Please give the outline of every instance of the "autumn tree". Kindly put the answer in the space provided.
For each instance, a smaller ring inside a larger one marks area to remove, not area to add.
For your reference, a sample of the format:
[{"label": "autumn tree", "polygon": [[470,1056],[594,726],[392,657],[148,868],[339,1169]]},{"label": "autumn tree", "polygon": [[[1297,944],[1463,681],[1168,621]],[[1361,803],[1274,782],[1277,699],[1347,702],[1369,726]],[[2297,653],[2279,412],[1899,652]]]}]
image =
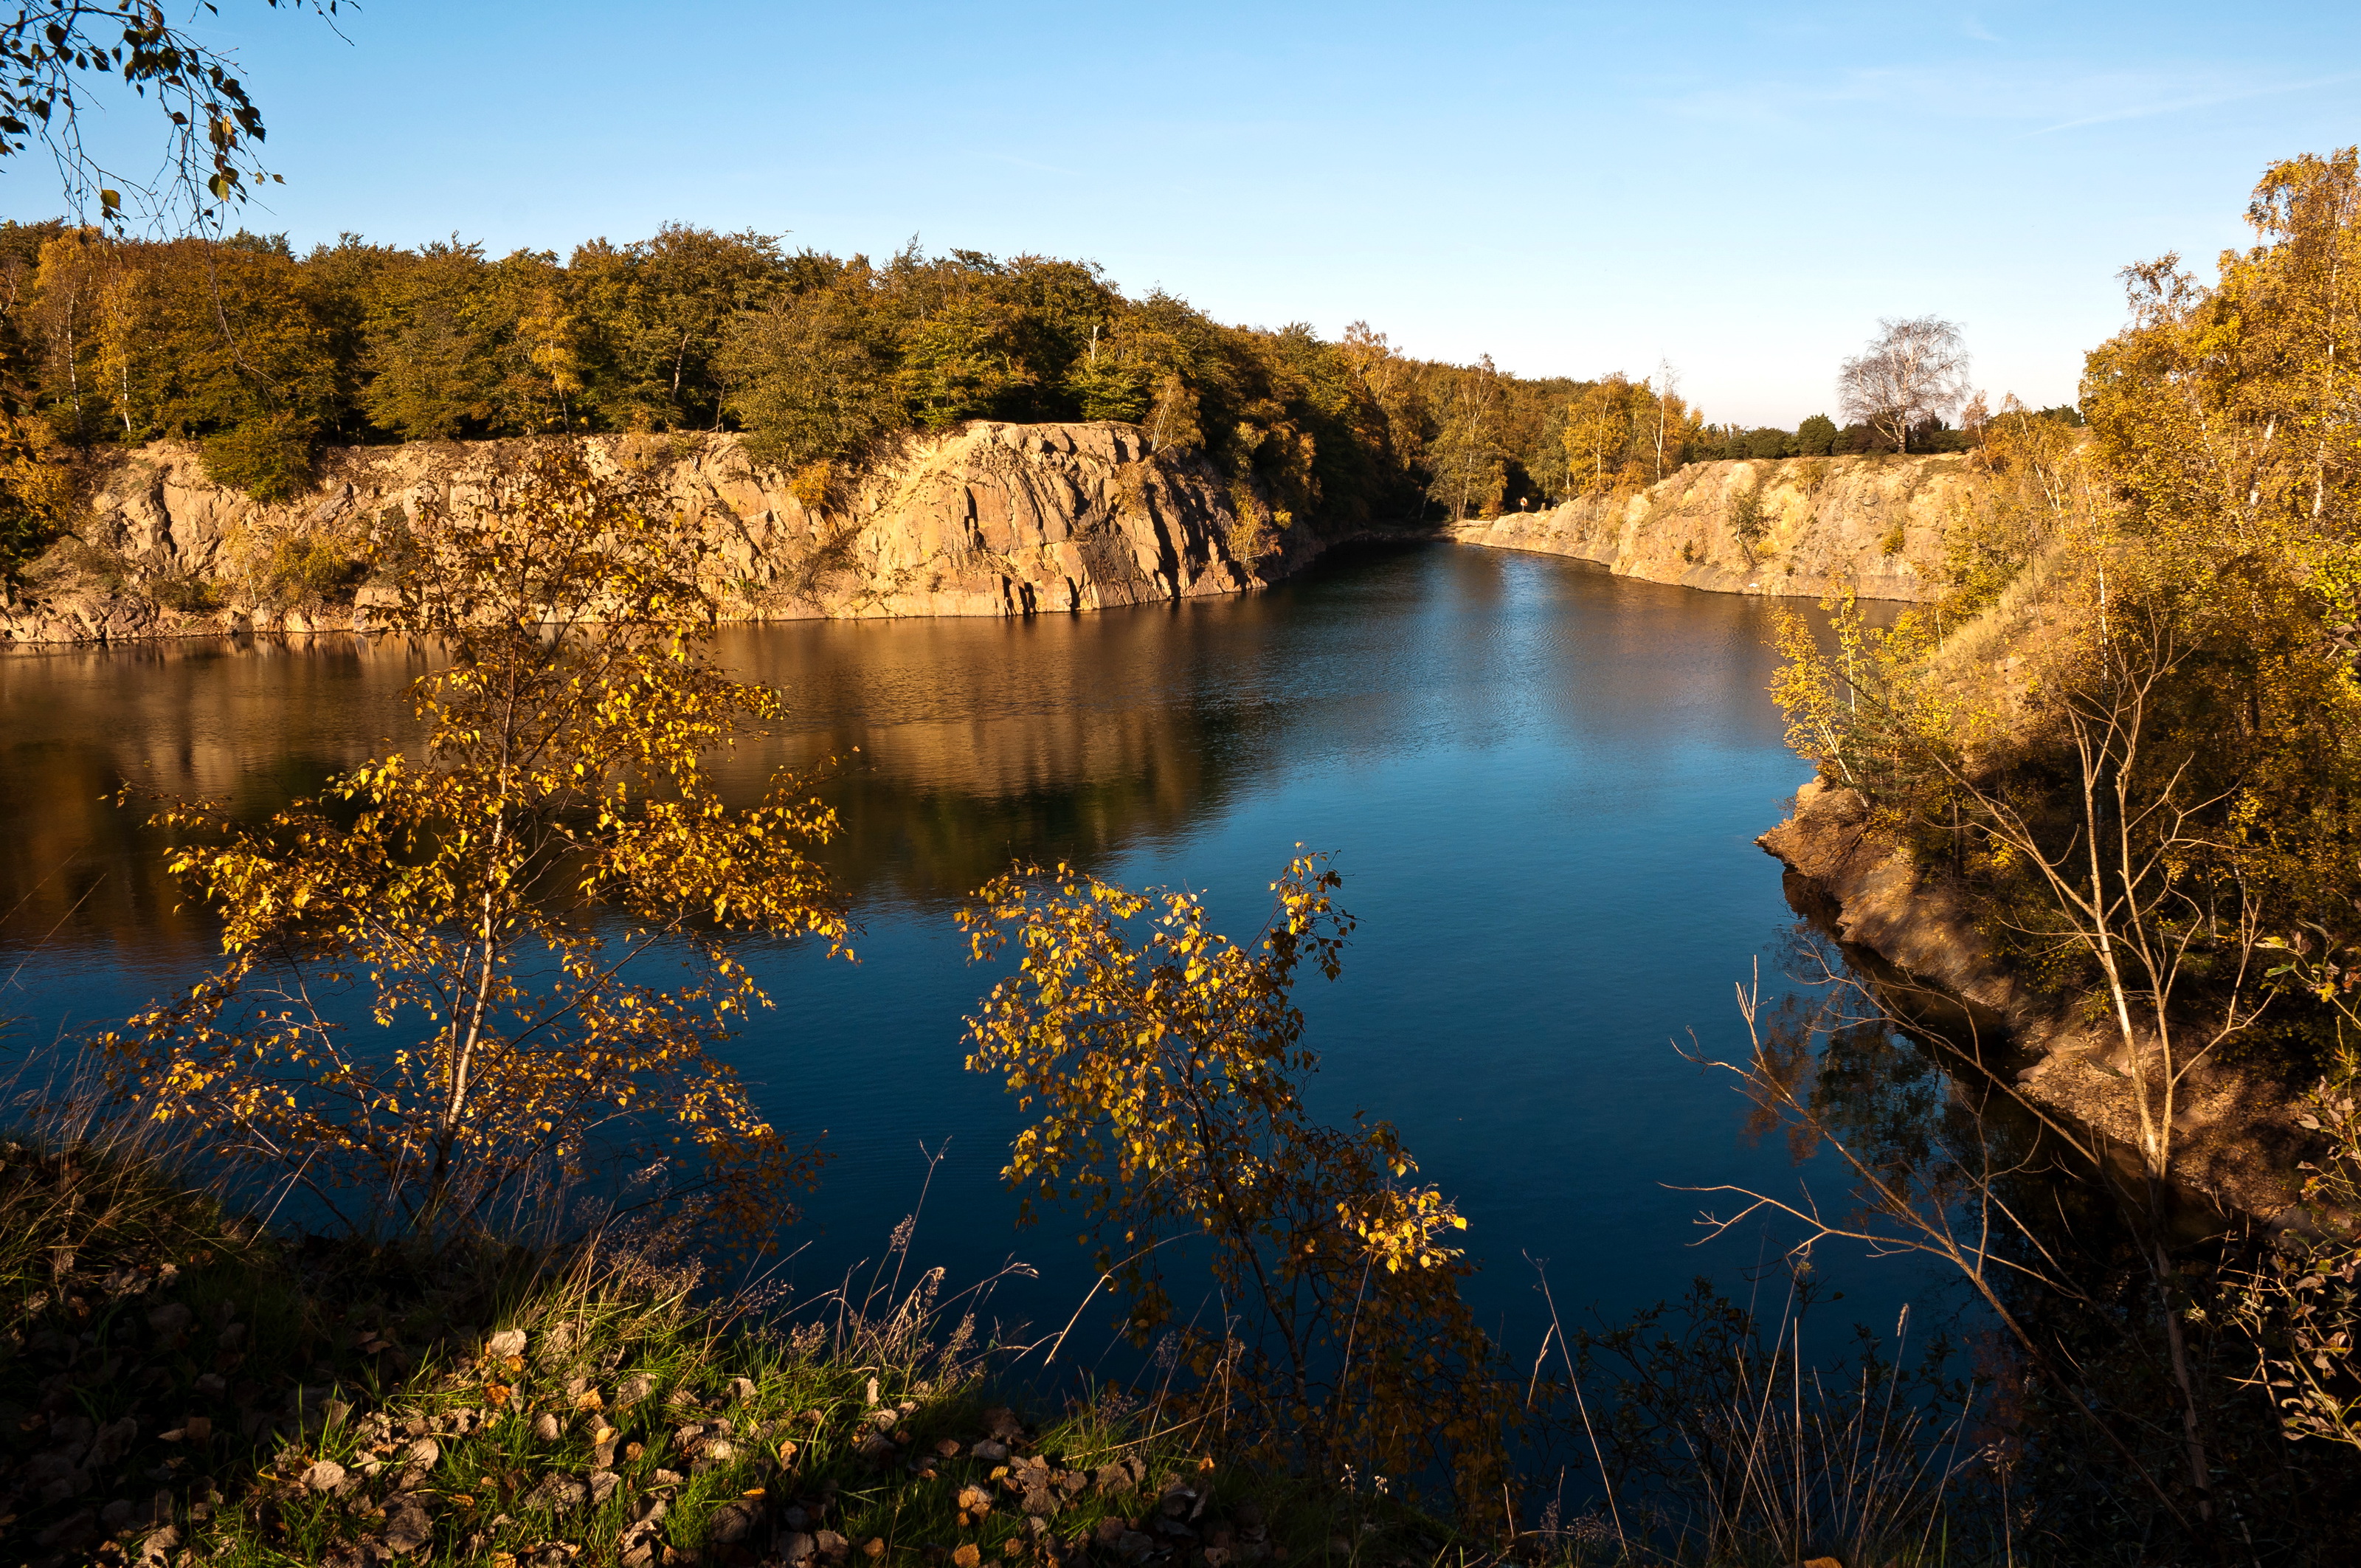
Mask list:
[{"label": "autumn tree", "polygon": [[1910,432],[1923,422],[1950,413],[1965,397],[1968,358],[1957,324],[1931,315],[1906,319],[1880,318],[1880,334],[1861,355],[1844,360],[1837,380],[1839,401],[1846,415],[1869,424],[1892,442],[1894,451],[1906,453]]},{"label": "autumn tree", "polygon": [[1609,488],[1622,471],[1633,437],[1631,381],[1619,372],[1606,376],[1586,387],[1570,404],[1562,428],[1570,481],[1583,493],[1598,493]]},{"label": "autumn tree", "polygon": [[1455,521],[1498,505],[1503,472],[1499,431],[1501,416],[1499,376],[1488,355],[1475,367],[1450,377],[1436,409],[1439,428],[1427,452],[1431,473],[1426,495],[1443,505]]},{"label": "autumn tree", "polygon": [[164,1121],[190,1124],[225,1157],[298,1186],[350,1223],[444,1236],[492,1224],[620,1162],[670,1173],[672,1197],[699,1194],[719,1222],[759,1242],[778,1220],[781,1188],[812,1178],[816,1157],[772,1127],[712,1047],[767,1001],[738,951],[744,937],[809,938],[837,951],[849,929],[840,901],[809,853],[833,831],[832,818],[785,774],[749,809],[722,802],[703,759],[779,712],[774,694],[730,679],[705,651],[713,607],[699,587],[695,537],[571,444],[537,449],[480,512],[423,515],[379,537],[378,565],[400,588],[385,626],[445,655],[412,688],[424,735],[418,751],[368,762],[257,826],[214,802],[167,799],[156,819],[181,839],[173,867],[224,919],[222,968],[100,1041],[114,1084]]},{"label": "autumn tree", "polygon": [[[1029,1121],[1015,1139],[1003,1177],[1023,1194],[1026,1222],[1071,1205],[1086,1216],[1098,1269],[1126,1298],[1125,1326],[1138,1344],[1168,1332],[1213,1405],[1235,1411],[1233,1435],[1309,1475],[1333,1477],[1341,1466],[1407,1478],[1443,1466],[1467,1517],[1497,1519],[1504,1480],[1501,1424],[1510,1403],[1494,1381],[1493,1352],[1458,1293],[1472,1266],[1455,1241],[1466,1223],[1439,1190],[1415,1180],[1417,1167],[1389,1124],[1358,1117],[1344,1127],[1313,1123],[1301,1102],[1301,1081],[1317,1068],[1291,989],[1306,964],[1334,980],[1353,921],[1333,904],[1338,878],[1322,855],[1298,855],[1271,885],[1275,906],[1258,938],[1243,946],[1216,934],[1193,894],[1131,892],[1071,869],[1017,871],[989,884],[961,916],[980,961],[1015,948],[1017,972],[997,983],[969,1026],[970,1069],[1000,1076]],[[1208,1313],[1173,1297],[1173,1269],[1203,1258],[1224,1306]]]}]

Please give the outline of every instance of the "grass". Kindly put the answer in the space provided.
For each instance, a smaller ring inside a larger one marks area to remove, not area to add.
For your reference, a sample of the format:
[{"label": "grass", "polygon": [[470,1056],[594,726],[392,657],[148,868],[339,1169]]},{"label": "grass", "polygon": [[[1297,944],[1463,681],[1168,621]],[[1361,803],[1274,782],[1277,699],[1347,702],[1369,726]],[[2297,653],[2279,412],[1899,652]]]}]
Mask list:
[{"label": "grass", "polygon": [[0,1534],[10,1563],[481,1563],[502,1568],[596,1562],[851,1564],[1110,1562],[1429,1563],[1454,1549],[1448,1530],[1392,1502],[1271,1482],[1223,1461],[1194,1427],[1175,1431],[1162,1401],[1104,1387],[1028,1416],[994,1373],[1009,1356],[930,1275],[902,1298],[840,1292],[784,1320],[701,1289],[695,1270],[660,1266],[620,1239],[542,1252],[485,1244],[444,1251],[277,1236],[178,1182],[160,1160],[97,1146],[0,1145],[0,1266],[5,1269],[7,1321],[0,1341]]}]

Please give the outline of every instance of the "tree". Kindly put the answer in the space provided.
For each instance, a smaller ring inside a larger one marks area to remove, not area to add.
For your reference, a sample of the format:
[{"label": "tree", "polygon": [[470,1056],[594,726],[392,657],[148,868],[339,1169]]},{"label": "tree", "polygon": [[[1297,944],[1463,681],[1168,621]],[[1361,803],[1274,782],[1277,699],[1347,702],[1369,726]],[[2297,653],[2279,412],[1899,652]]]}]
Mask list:
[{"label": "tree", "polygon": [[1801,422],[1795,433],[1795,446],[1799,455],[1824,456],[1833,453],[1839,434],[1838,426],[1825,414],[1816,414]]},{"label": "tree", "polygon": [[[1339,880],[1322,855],[1298,855],[1273,883],[1274,910],[1257,942],[1243,947],[1209,930],[1202,902],[1187,893],[1137,894],[1060,865],[1053,874],[1025,867],[987,885],[961,917],[980,961],[1016,943],[1019,970],[997,983],[969,1026],[969,1069],[999,1074],[1032,1121],[1016,1136],[1003,1178],[1023,1192],[1027,1223],[1049,1205],[1079,1205],[1089,1217],[1100,1272],[1127,1297],[1126,1328],[1137,1343],[1170,1331],[1180,1356],[1247,1429],[1232,1435],[1323,1478],[1345,1467],[1408,1478],[1446,1465],[1466,1516],[1496,1519],[1503,1485],[1502,1399],[1488,1341],[1458,1293],[1472,1266],[1454,1242],[1466,1223],[1437,1190],[1414,1181],[1417,1167],[1389,1124],[1356,1119],[1346,1128],[1312,1123],[1301,1101],[1301,1081],[1317,1067],[1290,992],[1305,962],[1334,979],[1353,921],[1332,903]],[[1223,1309],[1180,1319],[1167,1283],[1165,1248],[1206,1247]]]},{"label": "tree", "polygon": [[1966,395],[1967,356],[1956,324],[1933,316],[1880,320],[1881,332],[1862,355],[1843,361],[1837,384],[1843,412],[1866,423],[1892,441],[1896,451],[1906,451],[1910,430],[1926,421],[1942,416],[1956,409]]},{"label": "tree", "polygon": [[[38,0],[17,5],[14,17],[0,24],[0,158],[14,158],[38,137],[54,155],[70,202],[82,212],[94,197],[106,222],[119,226],[132,215],[126,200],[147,205],[148,217],[169,227],[213,220],[224,205],[246,199],[251,186],[271,177],[256,159],[266,132],[260,111],[235,74],[235,59],[203,43],[194,30],[173,27],[156,0]],[[85,147],[80,129],[95,83],[118,78],[144,99],[151,90],[165,124],[161,178],[144,184],[106,169]],[[307,8],[324,18],[335,16],[338,0],[286,0],[287,9]]]},{"label": "tree", "polygon": [[1427,494],[1445,506],[1455,521],[1498,503],[1504,472],[1499,436],[1500,394],[1498,373],[1488,355],[1477,365],[1454,377],[1443,410],[1441,428],[1428,453],[1432,476]]},{"label": "tree", "polygon": [[1632,438],[1631,417],[1631,384],[1620,372],[1609,374],[1587,387],[1570,403],[1562,430],[1569,477],[1584,494],[1602,491],[1620,472]]},{"label": "tree", "polygon": [[1660,359],[1653,387],[1654,397],[1651,421],[1653,453],[1653,482],[1661,482],[1667,470],[1668,447],[1676,453],[1681,438],[1681,416],[1686,411],[1678,393],[1678,373],[1668,360]]},{"label": "tree", "polygon": [[620,247],[599,241],[576,248],[567,267],[584,316],[598,323],[614,383],[607,394],[626,422],[661,428],[714,428],[719,423],[725,389],[716,364],[730,323],[742,313],[762,309],[786,288],[789,268],[776,237],[752,232],[726,236],[686,225],[665,224],[653,238]]},{"label": "tree", "polygon": [[748,450],[758,459],[794,468],[860,455],[891,431],[906,427],[909,413],[895,377],[898,346],[890,324],[874,308],[866,263],[857,260],[842,276],[820,289],[775,302],[765,312],[740,318],[725,345],[721,363],[731,388],[729,404],[749,426]]},{"label": "tree", "polygon": [[[781,773],[759,806],[733,810],[720,799],[700,759],[779,711],[774,694],[728,678],[702,647],[711,616],[689,536],[571,443],[537,449],[479,514],[428,515],[379,537],[377,565],[401,585],[388,628],[446,646],[451,661],[412,688],[426,734],[421,753],[368,762],[256,827],[214,802],[167,800],[156,820],[182,838],[173,866],[222,914],[225,965],[101,1041],[115,1085],[164,1119],[200,1126],[224,1156],[299,1185],[357,1228],[401,1227],[436,1237],[471,1231],[619,1161],[670,1171],[675,1198],[695,1192],[740,1236],[760,1242],[778,1221],[780,1189],[812,1178],[817,1157],[774,1131],[710,1047],[766,999],[732,948],[738,936],[810,937],[839,951],[850,929],[840,900],[808,851],[833,832],[833,818]],[[668,961],[682,971],[670,984],[645,971]]]}]

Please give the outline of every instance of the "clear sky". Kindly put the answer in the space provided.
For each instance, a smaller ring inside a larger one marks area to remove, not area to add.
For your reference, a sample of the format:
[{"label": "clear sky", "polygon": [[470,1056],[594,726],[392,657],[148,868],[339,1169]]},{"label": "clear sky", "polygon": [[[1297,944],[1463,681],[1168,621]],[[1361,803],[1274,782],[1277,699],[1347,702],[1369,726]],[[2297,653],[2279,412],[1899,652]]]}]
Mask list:
[{"label": "clear sky", "polygon": [[[206,35],[236,49],[270,126],[268,159],[287,179],[247,221],[306,247],[346,230],[404,244],[456,234],[498,252],[643,237],[666,220],[772,233],[829,251],[969,248],[1095,258],[1129,291],[1161,284],[1223,319],[1260,325],[1304,320],[1325,336],[1365,318],[1409,353],[1542,374],[1646,373],[1666,357],[1710,419],[1786,425],[1831,404],[1833,368],[1888,315],[1936,313],[1963,323],[1980,386],[2039,404],[2071,400],[2083,352],[2120,324],[2122,265],[2175,248],[2202,265],[2243,240],[2246,196],[2268,160],[2361,140],[2361,9],[2332,5],[1656,5],[1227,4],[777,4],[373,0],[340,15],[345,37],[250,0],[224,0]],[[48,216],[59,204],[49,169],[31,157],[0,179],[6,215]]]}]

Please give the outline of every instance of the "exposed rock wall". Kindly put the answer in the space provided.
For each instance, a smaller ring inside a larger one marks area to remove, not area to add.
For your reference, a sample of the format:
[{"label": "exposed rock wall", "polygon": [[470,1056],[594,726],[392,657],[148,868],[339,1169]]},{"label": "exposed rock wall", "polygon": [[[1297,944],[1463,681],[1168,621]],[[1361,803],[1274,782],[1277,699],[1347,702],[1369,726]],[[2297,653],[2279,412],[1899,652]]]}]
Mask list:
[{"label": "exposed rock wall", "polygon": [[[1954,521],[1978,503],[1986,482],[1964,454],[1923,456],[1860,456],[1718,462],[1687,466],[1652,488],[1624,496],[1580,498],[1545,512],[1514,513],[1457,524],[1446,531],[1461,543],[1575,556],[1606,565],[1618,574],[1717,591],[1821,597],[1848,578],[1862,598],[1924,602],[1938,596],[1946,532]],[[1765,531],[1752,545],[1732,529],[1733,503],[1749,491],[1759,497]]]},{"label": "exposed rock wall", "polygon": [[[1279,552],[1249,560],[1236,554],[1237,521],[1224,482],[1202,460],[1147,455],[1136,428],[1107,422],[1025,426],[978,422],[941,434],[915,437],[829,506],[807,507],[778,473],[755,467],[734,435],[598,437],[594,461],[643,466],[654,474],[665,504],[713,547],[714,588],[726,620],[1021,614],[1238,593],[1317,553],[1316,540],[1282,539]],[[387,513],[482,504],[493,476],[526,445],[511,442],[334,449],[324,455],[315,490],[287,503],[268,506],[207,480],[195,447],[160,443],[124,455],[98,479],[79,537],[49,554],[0,605],[0,643],[94,641],[245,630],[295,631],[348,630],[367,615],[370,587],[318,597],[273,588],[272,564],[287,541],[309,540],[355,551]]]},{"label": "exposed rock wall", "polygon": [[[1828,908],[1839,940],[1871,953],[1898,972],[1886,989],[1905,1017],[1915,1009],[1907,992],[1914,983],[1971,1007],[1971,1017],[1997,1025],[1981,1038],[1955,1040],[2034,1113],[2083,1136],[2095,1132],[2118,1153],[2139,1148],[2139,1122],[2126,1047],[2109,1020],[2090,1021],[2006,972],[1955,891],[1874,826],[1861,795],[1814,781],[1798,793],[1791,817],[1757,840],[1800,881],[1807,900]],[[2213,1061],[2193,1067],[2177,1094],[2172,1167],[2175,1182],[2224,1206],[2268,1219],[2285,1213],[2296,1198],[2293,1110],[2283,1086],[2269,1079]]]}]

